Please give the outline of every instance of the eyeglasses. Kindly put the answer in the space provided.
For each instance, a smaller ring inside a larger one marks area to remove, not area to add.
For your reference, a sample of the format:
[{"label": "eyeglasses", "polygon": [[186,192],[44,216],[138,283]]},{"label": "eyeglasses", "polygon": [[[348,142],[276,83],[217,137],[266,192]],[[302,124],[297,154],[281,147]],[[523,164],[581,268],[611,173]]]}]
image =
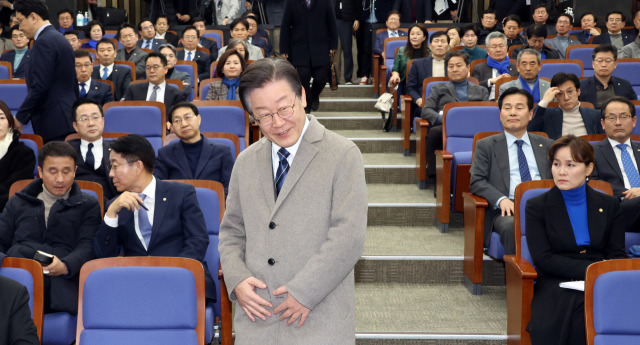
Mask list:
[{"label": "eyeglasses", "polygon": [[594,61],[599,64],[602,64],[603,62],[607,64],[610,64],[614,62],[616,60],[612,59],[606,59],[598,58],[600,59],[595,59]]},{"label": "eyeglasses", "polygon": [[191,120],[197,115],[191,114],[187,114],[183,116],[185,117],[183,118],[177,118],[173,119],[173,124],[178,125],[180,125],[184,119],[185,122],[191,122]]},{"label": "eyeglasses", "polygon": [[126,165],[130,165],[136,162],[126,162],[122,164],[111,163],[111,170],[115,172],[121,167]]},{"label": "eyeglasses", "polygon": [[287,119],[291,117],[294,113],[293,108],[295,105],[295,98],[294,103],[290,106],[281,107],[277,112],[268,114],[264,114],[253,117],[260,125],[267,126],[271,125],[276,114],[282,119]]},{"label": "eyeglasses", "polygon": [[147,65],[146,68],[147,71],[159,70],[161,68],[165,66],[157,65]]},{"label": "eyeglasses", "polygon": [[194,40],[198,38],[197,36],[183,36],[183,39],[188,40]]},{"label": "eyeglasses", "polygon": [[629,114],[623,114],[619,116],[611,115],[607,115],[603,118],[606,120],[614,123],[618,121],[616,120],[621,120],[619,121],[624,122],[632,118],[633,117]]},{"label": "eyeglasses", "polygon": [[143,25],[142,30],[149,30],[154,28],[154,26],[152,25],[148,25],[150,26],[144,26]]},{"label": "eyeglasses", "polygon": [[12,35],[12,37],[13,39],[26,38],[26,35],[24,34],[19,34],[17,35]]},{"label": "eyeglasses", "polygon": [[83,64],[77,63],[76,65],[75,63],[75,68],[76,68],[80,69],[84,67],[85,68],[90,69],[88,68],[92,68],[92,64],[91,63],[87,63]]},{"label": "eyeglasses", "polygon": [[97,114],[96,115],[86,116],[81,116],[78,120],[79,122],[84,123],[88,123],[90,120],[94,122],[98,121],[102,119],[102,116]]},{"label": "eyeglasses", "polygon": [[610,18],[609,17],[608,22],[622,22],[622,19],[620,18]]},{"label": "eyeglasses", "polygon": [[498,49],[504,49],[508,46],[505,44],[502,44],[498,45],[492,45],[488,47],[493,50]]},{"label": "eyeglasses", "polygon": [[545,10],[536,10],[538,11],[534,11],[534,14],[538,15],[542,15],[547,14],[547,11]]}]

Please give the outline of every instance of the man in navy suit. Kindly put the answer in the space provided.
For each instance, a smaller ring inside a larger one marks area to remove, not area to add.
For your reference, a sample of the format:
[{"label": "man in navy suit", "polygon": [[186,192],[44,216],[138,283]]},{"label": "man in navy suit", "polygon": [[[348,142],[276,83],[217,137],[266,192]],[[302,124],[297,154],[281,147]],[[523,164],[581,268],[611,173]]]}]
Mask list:
[{"label": "man in navy suit", "polygon": [[611,76],[617,66],[617,49],[608,43],[594,48],[592,55],[592,63],[595,74],[591,77],[580,80],[580,87],[582,91],[580,95],[580,101],[590,102],[599,110],[606,101],[614,96],[622,96],[631,100],[637,100],[637,95],[629,81],[622,78]]},{"label": "man in navy suit", "polygon": [[177,58],[178,60],[187,61],[192,61],[196,62],[198,69],[198,79],[203,80],[209,78],[211,60],[209,55],[197,50],[200,37],[198,31],[194,26],[190,25],[185,27],[182,34],[184,50],[178,51]]},{"label": "man in navy suit", "polygon": [[116,188],[122,194],[109,202],[104,219],[95,237],[94,248],[96,256],[100,258],[118,256],[121,252],[126,256],[168,256],[190,258],[203,263],[205,274],[206,295],[208,299],[216,300],[215,286],[207,265],[203,262],[209,241],[204,218],[193,186],[175,182],[167,182],[157,179],[153,175],[155,160],[155,151],[149,142],[142,136],[134,134],[120,138],[112,142],[110,155],[111,169],[110,175]]},{"label": "man in navy suit", "polygon": [[386,22],[386,26],[387,30],[377,34],[375,38],[373,49],[373,53],[380,55],[382,55],[384,48],[384,42],[386,38],[393,37],[407,37],[407,31],[398,30],[401,24],[400,19],[400,13],[397,11],[391,11],[388,16]]},{"label": "man in navy suit", "polygon": [[157,52],[160,45],[168,43],[164,40],[155,38],[156,34],[155,28],[151,20],[147,18],[142,19],[138,25],[139,33],[140,31],[141,38],[136,44],[138,48],[146,49],[150,49]]},{"label": "man in navy suit", "polygon": [[42,136],[44,141],[63,140],[68,134],[73,133],[73,129],[70,118],[71,108],[78,96],[77,82],[74,67],[74,60],[73,51],[62,35],[50,23],[48,19],[48,10],[45,4],[39,0],[16,0],[14,7],[16,18],[20,23],[20,28],[27,37],[35,40],[29,57],[30,61],[35,61],[39,63],[29,64],[25,75],[28,93],[16,116],[16,128],[22,131],[22,124],[31,121],[35,134]]},{"label": "man in navy suit", "polygon": [[193,26],[197,29],[199,38],[198,47],[209,49],[211,61],[216,61],[218,57],[218,47],[217,43],[213,40],[208,39],[203,36],[206,30],[206,24],[204,19],[200,17],[193,18]]},{"label": "man in navy suit", "polygon": [[88,98],[97,101],[101,106],[108,102],[112,102],[114,100],[110,86],[105,83],[97,81],[91,78],[91,75],[93,70],[93,66],[91,54],[85,50],[78,50],[74,52],[76,73],[78,81],[79,93],[79,98]]},{"label": "man in navy suit", "polygon": [[0,56],[0,61],[6,61],[11,63],[13,67],[13,78],[24,79],[26,67],[29,62],[29,57],[30,50],[28,46],[29,40],[24,33],[16,27],[10,29],[11,35],[11,40],[15,48],[5,53]]},{"label": "man in navy suit", "polygon": [[160,179],[191,179],[210,180],[220,182],[224,187],[226,194],[234,162],[231,152],[228,146],[211,141],[204,137],[200,131],[201,117],[197,107],[189,102],[182,102],[175,105],[169,112],[169,119],[176,134],[181,139],[159,149],[154,175]]},{"label": "man in navy suit", "polygon": [[252,12],[246,12],[244,16],[248,23],[249,24],[247,41],[252,44],[264,49],[265,57],[271,56],[271,52],[273,51],[273,47],[268,33],[263,29],[258,28],[258,23],[256,15]]},{"label": "man in navy suit", "polygon": [[600,45],[605,44],[612,44],[616,49],[620,49],[624,46],[631,43],[635,40],[635,36],[631,33],[629,33],[621,30],[625,27],[625,18],[622,12],[618,11],[612,11],[607,14],[607,23],[606,21],[607,32],[603,32],[601,35],[594,37],[592,43]]},{"label": "man in navy suit", "polygon": [[123,97],[132,79],[132,72],[130,69],[117,66],[114,63],[116,55],[116,48],[114,43],[110,39],[104,38],[97,43],[97,59],[101,64],[94,66],[91,78],[95,79],[108,80],[112,82],[114,86],[114,100],[121,100]]}]

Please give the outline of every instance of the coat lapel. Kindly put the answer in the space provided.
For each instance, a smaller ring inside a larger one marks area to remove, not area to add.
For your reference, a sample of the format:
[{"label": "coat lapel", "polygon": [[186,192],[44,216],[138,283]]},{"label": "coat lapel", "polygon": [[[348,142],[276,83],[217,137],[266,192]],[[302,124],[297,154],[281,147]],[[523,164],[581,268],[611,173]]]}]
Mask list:
[{"label": "coat lapel", "polygon": [[184,173],[192,179],[196,177],[192,174],[190,166],[186,157],[186,154],[182,145],[179,141],[177,144],[173,146],[173,150],[174,159],[177,159],[178,162],[180,167],[182,168],[182,172]]},{"label": "coat lapel", "polygon": [[[603,152],[606,162],[610,165],[611,169],[615,172],[617,176],[620,181],[624,181],[621,169],[618,162],[614,151],[608,139],[605,138],[604,140],[599,142],[598,144]],[[636,156],[636,162],[639,155],[635,149],[634,143],[632,141],[632,147],[634,147],[634,152],[634,156]]]},{"label": "coat lapel", "polygon": [[459,102],[458,96],[454,86],[452,82],[450,82],[445,84],[448,91],[450,95],[455,101],[455,102]]},{"label": "coat lapel", "polygon": [[167,194],[166,188],[166,184],[171,182],[164,182],[158,179],[156,179],[155,207],[153,221],[154,226],[151,228],[153,229],[150,241],[149,242],[149,247],[154,244],[154,239],[159,235],[157,230],[160,226],[166,213],[167,209],[168,200],[171,196]]},{"label": "coat lapel", "polygon": [[265,138],[258,143],[261,147],[256,150],[256,171],[263,172],[259,174],[260,181],[265,199],[271,212],[273,210],[275,202],[275,192],[273,170],[271,152],[272,143]]},{"label": "coat lapel", "polygon": [[577,251],[578,247],[575,239],[575,235],[573,229],[561,192],[556,186],[551,191],[550,197],[547,198],[548,207],[554,219],[553,227],[553,231],[557,233],[556,238],[566,240],[567,242],[563,244],[569,246],[573,251]]},{"label": "coat lapel", "polygon": [[547,151],[537,136],[532,135],[529,133],[529,137],[532,147],[539,173],[542,179],[547,179],[551,177],[548,173],[549,172],[548,165],[549,164],[547,155]]},{"label": "coat lapel", "polygon": [[604,210],[598,206],[603,204],[599,200],[601,197],[601,193],[587,186],[586,190],[587,200],[591,200],[594,202],[587,202],[587,216],[590,240],[590,243],[604,243],[609,242],[602,239],[607,228],[607,214],[602,211]]},{"label": "coat lapel", "polygon": [[499,167],[499,171],[507,172],[500,175],[501,176],[507,192],[510,190],[510,175],[509,156],[507,144],[506,137],[503,132],[502,134],[496,137],[494,143],[493,147],[494,151],[495,159]]}]

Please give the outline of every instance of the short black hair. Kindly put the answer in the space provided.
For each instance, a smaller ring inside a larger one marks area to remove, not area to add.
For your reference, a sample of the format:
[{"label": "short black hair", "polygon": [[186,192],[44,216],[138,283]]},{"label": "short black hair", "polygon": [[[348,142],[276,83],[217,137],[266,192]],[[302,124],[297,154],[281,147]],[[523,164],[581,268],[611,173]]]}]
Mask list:
[{"label": "short black hair", "polygon": [[526,35],[528,39],[532,38],[533,36],[546,38],[547,34],[547,29],[545,24],[541,24],[537,23],[536,24],[532,24],[527,27],[525,31],[526,31]]},{"label": "short black hair", "polygon": [[[139,31],[142,31],[142,23],[147,21],[151,23],[153,27],[154,24],[154,20],[153,22],[151,18],[149,18],[147,17],[140,20],[137,25]],[[155,31],[155,26],[154,29]]]},{"label": "short black hair", "polygon": [[510,95],[519,94],[525,96],[527,99],[528,110],[532,110],[533,108],[534,100],[532,94],[527,91],[526,90],[515,87],[511,87],[504,91],[500,96],[498,100],[499,108],[500,109],[502,109],[503,103],[505,97]]},{"label": "short black hair", "polygon": [[609,20],[609,16],[613,14],[619,14],[621,16],[622,22],[625,22],[625,18],[624,14],[620,11],[616,10],[612,11],[611,10],[608,14],[607,12],[606,18],[607,22]]},{"label": "short black hair", "polygon": [[63,8],[58,11],[56,15],[57,19],[61,14],[68,13],[69,13],[73,20],[74,14],[67,8]]},{"label": "short black hair", "polygon": [[197,37],[200,38],[200,34],[197,28],[193,25],[189,25],[185,26],[182,32],[181,37],[185,37],[184,36],[188,30],[195,30],[196,32]]},{"label": "short black hair", "polygon": [[136,134],[132,134],[118,138],[111,142],[111,150],[123,156],[123,157],[129,164],[139,160],[142,162],[145,169],[148,173],[152,174],[153,172],[156,158],[154,149],[148,140],[144,136]]},{"label": "short black hair", "polygon": [[396,10],[393,10],[389,12],[386,18],[387,21],[391,15],[398,15],[396,16],[401,17],[401,13],[400,12]]},{"label": "short black hair", "polygon": [[145,64],[147,64],[148,59],[154,57],[160,58],[161,62],[161,63],[163,66],[167,66],[168,62],[165,56],[162,54],[158,52],[150,52],[152,53],[148,53],[148,54],[145,58]]},{"label": "short black hair", "polygon": [[581,15],[579,21],[580,19],[580,23],[584,17],[588,15],[591,15],[594,19],[594,23],[597,23],[597,18],[596,14],[590,11],[586,11],[588,12],[585,12]]},{"label": "short black hair", "polygon": [[171,122],[173,122],[173,117],[172,119],[173,114],[178,108],[187,107],[191,109],[195,116],[196,115],[200,115],[198,108],[193,104],[191,102],[183,101],[185,102],[180,102],[176,104],[171,107],[168,113],[169,118],[167,119]]},{"label": "short black hair", "polygon": [[636,116],[636,110],[635,106],[632,101],[624,97],[620,96],[615,96],[604,102],[601,108],[601,117],[603,120],[606,114],[606,108],[609,104],[613,102],[617,102],[626,104],[629,108],[632,118]]},{"label": "short black hair", "polygon": [[550,83],[550,87],[556,87],[568,81],[571,81],[574,85],[577,91],[578,90],[580,89],[580,81],[578,77],[574,74],[572,73],[568,73],[560,72],[555,74],[552,78]]},{"label": "short black hair", "polygon": [[545,3],[539,3],[538,5],[534,6],[533,11],[537,10],[539,8],[544,8],[547,12],[549,15],[549,9]]},{"label": "short black hair", "polygon": [[28,17],[33,12],[44,20],[49,20],[49,13],[48,8],[44,1],[40,0],[16,0],[13,5],[13,10],[17,13],[21,13],[24,17]]},{"label": "short black hair", "polygon": [[92,63],[93,61],[93,57],[89,51],[83,49],[79,49],[75,51],[74,52],[74,58],[79,58],[88,57]]},{"label": "short black hair", "polygon": [[462,27],[462,29],[461,33],[462,33],[461,37],[465,35],[467,31],[472,31],[476,34],[475,35],[479,37],[480,33],[479,29],[478,28],[475,24],[468,24]]},{"label": "short black hair", "polygon": [[77,122],[77,109],[81,106],[87,104],[93,104],[97,106],[103,118],[104,116],[104,112],[100,103],[94,100],[87,97],[83,97],[85,98],[80,98],[73,104],[72,109],[71,118],[73,122]]},{"label": "short black hair", "polygon": [[75,35],[79,40],[80,35],[79,37],[79,32],[76,30],[66,30],[63,34],[63,36],[71,35]]},{"label": "short black hair", "polygon": [[120,38],[121,30],[128,28],[131,28],[137,36],[137,32],[135,27],[129,23],[125,23],[127,22],[123,23],[118,27],[118,32],[116,36],[116,37],[119,41]]},{"label": "short black hair", "polygon": [[44,162],[47,157],[68,157],[72,158],[75,163],[78,159],[78,155],[76,151],[68,142],[60,141],[51,141],[44,145],[38,152],[38,165],[41,169],[45,168],[43,166]]},{"label": "short black hair", "polygon": [[445,60],[445,68],[447,68],[448,64],[448,63],[452,57],[458,57],[462,58],[467,66],[469,66],[470,62],[470,58],[468,54],[462,50],[457,50],[446,55]]},{"label": "short black hair", "polygon": [[111,39],[103,37],[102,39],[97,42],[96,46],[96,50],[97,50],[100,44],[109,44],[114,48],[112,49],[116,50],[116,47],[114,43]]},{"label": "short black hair", "polygon": [[246,19],[242,17],[238,17],[231,22],[229,26],[229,29],[232,30],[239,24],[240,24],[244,25],[247,30],[249,29],[249,24]]},{"label": "short black hair", "polygon": [[102,32],[103,37],[105,33],[105,29],[103,24],[98,20],[93,20],[89,22],[86,27],[87,33],[86,31],[87,36],[90,36],[90,32],[93,27],[97,25],[98,26],[99,26]]},{"label": "short black hair", "polygon": [[488,8],[484,10],[482,14],[482,18],[484,15],[485,14],[492,14],[496,15],[497,14],[496,10],[491,8]]},{"label": "short black hair", "polygon": [[244,109],[253,116],[251,105],[248,100],[249,94],[254,90],[262,87],[269,83],[282,80],[287,82],[297,98],[301,98],[302,94],[302,85],[300,81],[298,73],[294,66],[286,60],[279,58],[263,58],[248,65],[246,70],[241,75],[238,89],[238,93]]},{"label": "short black hair", "polygon": [[522,22],[520,16],[516,15],[517,14],[512,14],[512,15],[505,17],[503,21],[505,24],[509,21],[514,21],[518,24],[518,28],[522,26]]},{"label": "short black hair", "polygon": [[192,23],[200,22],[202,21],[203,23],[204,21],[206,26],[206,21],[204,18],[200,17],[196,17],[192,19]]},{"label": "short black hair", "polygon": [[159,15],[158,16],[155,21],[155,24],[157,24],[158,19],[162,18],[167,19],[168,22],[168,18],[165,14],[161,14]]},{"label": "short black hair", "polygon": [[601,44],[593,49],[592,54],[592,61],[594,61],[598,53],[602,53],[611,52],[613,55],[614,60],[617,60],[617,48],[614,47],[610,44]]},{"label": "short black hair", "polygon": [[557,18],[556,20],[556,24],[560,17],[565,17],[569,19],[570,25],[574,24],[573,23],[573,18],[570,14],[566,13],[560,13]]},{"label": "short black hair", "polygon": [[450,39],[447,33],[447,31],[437,31],[432,33],[430,39],[429,37],[429,42],[432,43],[435,38],[443,36],[446,37],[447,41],[448,44],[450,40]]}]

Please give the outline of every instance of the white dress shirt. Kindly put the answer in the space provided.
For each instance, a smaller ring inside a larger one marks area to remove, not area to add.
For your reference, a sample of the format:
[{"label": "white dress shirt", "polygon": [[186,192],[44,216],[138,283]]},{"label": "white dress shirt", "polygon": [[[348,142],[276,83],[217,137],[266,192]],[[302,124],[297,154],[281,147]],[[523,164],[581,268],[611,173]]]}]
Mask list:
[{"label": "white dress shirt", "polygon": [[113,71],[114,65],[113,63],[108,66],[100,65],[99,66],[99,75],[102,77],[104,73],[104,69],[106,66],[107,70],[107,74],[108,73],[107,77],[110,76]]},{"label": "white dress shirt", "polygon": [[[537,164],[529,136],[527,131],[521,138],[517,138],[513,135],[505,131],[505,135],[506,139],[509,157],[509,194],[508,198],[512,200],[515,198],[515,190],[517,186],[521,181],[518,158],[518,147],[516,140],[520,139],[524,141],[522,148],[526,158],[530,174],[532,180],[540,180],[541,176]],[[505,196],[498,199],[494,207],[499,208],[500,201],[508,197]]]},{"label": "white dress shirt", "polygon": [[[289,156],[287,158],[290,167],[291,167],[298,149],[300,145],[302,139],[308,127],[309,123],[309,119],[305,117],[305,123],[300,137],[296,143],[290,147],[285,149],[289,152]],[[273,176],[275,176],[279,165],[279,157],[278,152],[281,147],[276,144],[272,141],[272,158]]]},{"label": "white dress shirt", "polygon": [[[84,89],[86,93],[85,95],[89,93],[90,89],[91,79],[90,77],[84,84],[85,84]],[[80,84],[83,84],[79,82],[78,83],[78,88],[79,92],[82,92],[82,88]]]},{"label": "white dress shirt", "polygon": [[[159,88],[156,93],[156,101],[164,103],[164,97],[166,86],[167,85],[166,81],[163,81],[159,86],[158,84]],[[154,88],[155,84],[149,82],[148,90],[147,93],[146,100],[149,101]]]},{"label": "white dress shirt", "polygon": [[[608,138],[611,145],[622,174],[624,182],[625,189],[629,189],[631,188],[629,180],[623,166],[621,158],[621,150],[616,146],[620,143],[610,138]],[[629,138],[623,143],[627,145],[626,150],[629,154],[634,165],[637,171],[638,167],[635,158],[630,139]]]},{"label": "white dress shirt", "polygon": [[[186,49],[184,49],[184,61],[194,61],[194,60],[196,56],[197,50],[190,51]],[[188,60],[188,53],[191,53],[191,60]]]},{"label": "white dress shirt", "polygon": [[[101,138],[93,142],[93,147],[92,151],[94,158],[94,169],[98,169],[100,167],[103,157],[103,139]],[[88,146],[89,142],[83,139],[81,139],[80,149],[83,160],[86,162],[86,157],[88,150]]]}]

